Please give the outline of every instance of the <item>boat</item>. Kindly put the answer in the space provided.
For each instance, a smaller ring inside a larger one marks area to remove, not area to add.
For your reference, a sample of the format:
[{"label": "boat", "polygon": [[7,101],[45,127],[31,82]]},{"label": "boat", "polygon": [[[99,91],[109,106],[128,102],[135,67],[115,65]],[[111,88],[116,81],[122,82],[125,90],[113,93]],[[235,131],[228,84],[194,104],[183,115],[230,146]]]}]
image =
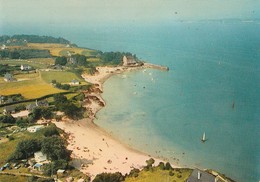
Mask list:
[{"label": "boat", "polygon": [[206,137],[206,135],[204,131],[201,141],[204,142],[207,140]]}]

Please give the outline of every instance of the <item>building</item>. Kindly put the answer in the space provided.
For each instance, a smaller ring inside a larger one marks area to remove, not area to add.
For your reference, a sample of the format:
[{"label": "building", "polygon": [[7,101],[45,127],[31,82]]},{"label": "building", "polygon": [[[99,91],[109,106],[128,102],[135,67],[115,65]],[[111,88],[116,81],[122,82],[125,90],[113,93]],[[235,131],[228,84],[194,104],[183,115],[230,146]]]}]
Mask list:
[{"label": "building", "polygon": [[4,81],[9,82],[16,81],[16,80],[13,76],[12,74],[8,73],[7,72],[4,76]]},{"label": "building", "polygon": [[31,112],[36,108],[39,107],[48,107],[49,105],[48,101],[46,100],[44,100],[38,101],[36,99],[35,103],[32,103],[26,106],[26,110],[27,110]]},{"label": "building", "polygon": [[80,83],[78,80],[74,79],[71,81],[71,85],[79,85]]},{"label": "building", "polygon": [[41,163],[37,163],[33,165],[33,169],[38,171],[42,171],[43,170],[42,166],[43,168],[43,164]]},{"label": "building", "polygon": [[6,45],[4,43],[1,47],[2,50],[5,50],[6,49]]},{"label": "building", "polygon": [[36,152],[35,151],[34,156],[35,160],[37,163],[44,162],[47,160],[47,156],[40,151]]},{"label": "building", "polygon": [[1,95],[0,96],[0,104],[4,104],[5,102],[5,97]]},{"label": "building", "polygon": [[5,108],[4,106],[3,113],[5,115],[6,115],[10,114],[15,113],[15,107],[13,106],[6,106]]},{"label": "building", "polygon": [[187,182],[218,182],[218,180],[215,176],[204,171],[198,169],[194,169],[190,176],[189,177],[186,181]]},{"label": "building", "polygon": [[23,71],[29,70],[33,68],[32,67],[28,65],[21,65],[20,69]]},{"label": "building", "polygon": [[65,170],[61,169],[59,169],[57,170],[57,174],[60,178],[61,177],[65,174]]},{"label": "building", "polygon": [[135,57],[129,56],[124,56],[123,59],[123,66],[132,66],[137,64],[137,61],[133,58]]},{"label": "building", "polygon": [[48,107],[49,105],[48,101],[47,100],[43,100],[37,101],[36,99],[36,105],[39,107]]},{"label": "building", "polygon": [[36,125],[34,126],[28,127],[27,130],[28,131],[32,133],[34,133],[44,128],[44,126],[42,125]]},{"label": "building", "polygon": [[36,103],[32,103],[26,106],[26,111],[27,109],[30,113],[31,112],[37,107]]}]

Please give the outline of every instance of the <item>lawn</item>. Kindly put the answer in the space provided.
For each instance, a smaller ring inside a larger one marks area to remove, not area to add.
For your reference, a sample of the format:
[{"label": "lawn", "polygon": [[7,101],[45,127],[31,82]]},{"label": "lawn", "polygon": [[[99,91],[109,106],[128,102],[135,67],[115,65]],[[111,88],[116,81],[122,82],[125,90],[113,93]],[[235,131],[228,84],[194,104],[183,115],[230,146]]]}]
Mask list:
[{"label": "lawn", "polygon": [[193,170],[187,169],[177,169],[179,170],[174,169],[173,171],[174,175],[172,176],[169,175],[169,170],[162,170],[158,168],[160,167],[155,167],[152,172],[150,171],[146,171],[142,170],[139,174],[138,177],[127,177],[125,180],[125,182],[150,182],[167,181],[184,182],[188,178],[192,171]]},{"label": "lawn", "polygon": [[85,82],[83,78],[80,78],[75,74],[71,72],[65,71],[41,71],[41,76],[43,80],[47,83],[51,83],[52,80],[55,80],[60,83],[69,83],[74,79],[76,79],[80,81],[81,82]]},{"label": "lawn", "polygon": [[66,91],[55,88],[50,84],[48,84],[40,78],[36,78],[38,79],[30,80],[15,82],[10,82],[0,83],[0,91],[2,95],[6,95],[17,94],[19,93],[27,99],[31,99],[40,97],[51,94],[64,92]]}]

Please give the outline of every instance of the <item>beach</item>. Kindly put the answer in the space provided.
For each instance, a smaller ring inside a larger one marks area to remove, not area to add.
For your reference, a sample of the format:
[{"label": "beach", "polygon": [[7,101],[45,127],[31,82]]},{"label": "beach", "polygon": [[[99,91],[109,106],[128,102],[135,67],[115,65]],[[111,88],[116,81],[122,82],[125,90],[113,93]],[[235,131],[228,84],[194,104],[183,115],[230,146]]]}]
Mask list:
[{"label": "beach", "polygon": [[[89,112],[89,117],[78,121],[70,120],[66,118],[59,122],[54,122],[57,126],[69,134],[68,145],[68,149],[74,151],[72,152],[73,166],[74,166],[90,176],[93,179],[98,174],[104,172],[120,172],[123,174],[129,173],[134,168],[140,169],[147,164],[144,162],[152,157],[155,159],[155,165],[162,161],[162,160],[141,152],[135,150],[115,139],[112,135],[101,128],[94,123],[96,113],[105,106],[105,101],[101,98],[102,89],[102,85],[108,78],[114,74],[119,74],[125,71],[129,71],[148,68],[148,66],[134,67],[127,67],[120,66],[116,67],[97,67],[98,74],[92,75],[81,75],[88,82],[93,84],[93,87],[89,91],[85,93],[85,101],[84,105]],[[178,166],[172,165],[174,167]]]}]

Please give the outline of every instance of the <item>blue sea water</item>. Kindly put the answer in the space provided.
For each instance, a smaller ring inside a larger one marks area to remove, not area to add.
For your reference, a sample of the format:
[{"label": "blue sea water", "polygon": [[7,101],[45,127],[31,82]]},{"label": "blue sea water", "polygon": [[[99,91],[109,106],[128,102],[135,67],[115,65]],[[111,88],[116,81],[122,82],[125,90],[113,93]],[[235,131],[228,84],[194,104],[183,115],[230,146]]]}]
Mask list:
[{"label": "blue sea water", "polygon": [[[122,141],[135,148],[153,155],[166,158],[174,163],[186,166],[215,169],[240,182],[254,182],[260,180],[260,96],[259,92],[260,74],[260,23],[226,22],[175,22],[166,24],[121,26],[117,25],[111,26],[55,26],[49,26],[19,29],[12,27],[2,31],[10,34],[19,33],[46,34],[56,36],[63,36],[81,46],[93,48],[105,51],[127,51],[135,53],[139,57],[152,63],[169,66],[170,71],[166,72],[150,69],[125,73],[125,76],[117,75],[110,78],[104,85],[104,92],[103,96],[108,104],[98,114],[98,118],[95,122]],[[200,140],[204,131],[208,139],[204,144]]]}]

